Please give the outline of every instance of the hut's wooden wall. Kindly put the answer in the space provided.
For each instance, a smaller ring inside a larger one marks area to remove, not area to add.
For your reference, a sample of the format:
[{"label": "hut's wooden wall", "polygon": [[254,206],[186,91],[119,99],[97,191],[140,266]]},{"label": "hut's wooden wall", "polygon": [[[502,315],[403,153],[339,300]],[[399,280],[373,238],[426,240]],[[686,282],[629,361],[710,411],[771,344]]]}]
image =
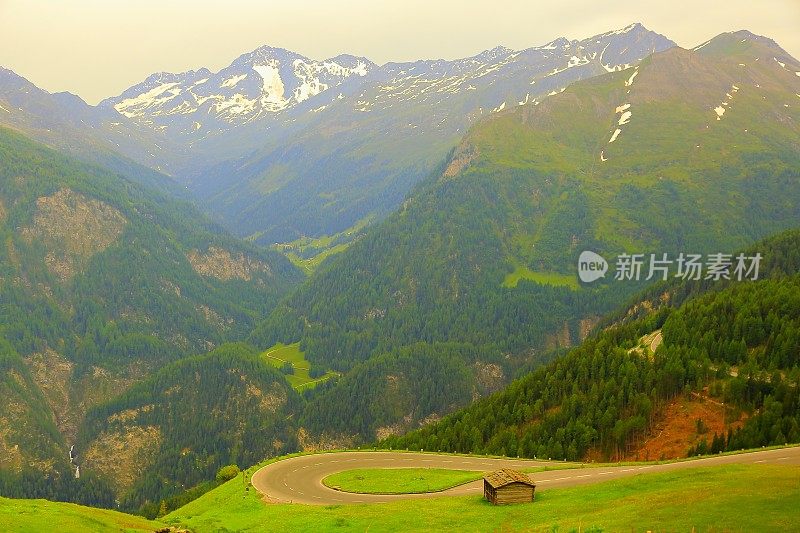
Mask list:
[{"label": "hut's wooden wall", "polygon": [[534,498],[534,487],[532,487],[523,483],[515,482],[496,489],[496,494],[494,503],[499,504],[520,503],[531,502]]}]

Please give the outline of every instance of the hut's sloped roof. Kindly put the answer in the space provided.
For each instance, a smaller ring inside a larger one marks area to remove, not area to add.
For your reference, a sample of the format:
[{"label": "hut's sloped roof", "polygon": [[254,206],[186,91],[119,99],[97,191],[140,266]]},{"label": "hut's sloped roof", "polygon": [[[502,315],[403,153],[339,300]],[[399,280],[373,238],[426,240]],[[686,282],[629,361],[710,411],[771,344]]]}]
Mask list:
[{"label": "hut's sloped roof", "polygon": [[535,487],[535,483],[525,474],[521,472],[509,469],[502,469],[486,475],[484,478],[493,488],[498,488],[516,482],[523,483],[530,486]]}]

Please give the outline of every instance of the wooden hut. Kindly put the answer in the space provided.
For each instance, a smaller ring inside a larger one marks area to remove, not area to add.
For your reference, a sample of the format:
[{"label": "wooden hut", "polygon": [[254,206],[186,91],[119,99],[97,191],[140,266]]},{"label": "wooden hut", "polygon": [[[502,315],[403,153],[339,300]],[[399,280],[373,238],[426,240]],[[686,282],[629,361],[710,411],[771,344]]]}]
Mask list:
[{"label": "wooden hut", "polygon": [[508,469],[503,469],[489,474],[484,477],[484,496],[490,502],[496,505],[503,504],[531,502],[534,500],[535,483],[524,473]]}]

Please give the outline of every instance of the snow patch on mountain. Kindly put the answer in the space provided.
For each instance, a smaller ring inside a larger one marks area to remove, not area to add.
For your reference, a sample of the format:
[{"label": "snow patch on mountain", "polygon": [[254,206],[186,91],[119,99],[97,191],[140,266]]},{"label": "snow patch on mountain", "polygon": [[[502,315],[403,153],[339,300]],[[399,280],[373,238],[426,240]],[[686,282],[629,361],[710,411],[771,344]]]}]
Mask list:
[{"label": "snow patch on mountain", "polygon": [[624,64],[613,65],[609,64],[602,64],[603,68],[608,72],[617,72],[621,71],[626,70],[633,66],[630,64],[626,63]]},{"label": "snow patch on mountain", "polygon": [[126,99],[114,106],[120,113],[130,118],[143,115],[146,109],[164,104],[178,96],[182,91],[179,87],[176,81],[171,83],[163,83],[138,96],[132,98]]},{"label": "snow patch on mountain", "polygon": [[638,67],[636,67],[636,68],[631,76],[625,82],[625,87],[631,87],[635,78],[638,74]]},{"label": "snow patch on mountain", "polygon": [[277,64],[273,63],[268,65],[254,65],[253,69],[262,79],[262,94],[261,101],[269,108],[276,110],[282,109],[288,104],[284,97],[285,87]]},{"label": "snow patch on mountain", "polygon": [[551,76],[556,75],[576,66],[581,66],[590,63],[590,59],[585,57],[579,58],[574,55],[569,58],[567,65],[563,68],[556,68],[550,73],[546,76]]},{"label": "snow patch on mountain", "polygon": [[[232,87],[236,86],[239,82],[247,78],[248,74],[242,74],[240,75],[236,75],[224,80],[220,86],[223,88]],[[193,86],[199,85],[196,82]]]},{"label": "snow patch on mountain", "polygon": [[701,49],[707,45],[712,41],[710,40],[709,40],[692,49],[693,51],[697,51]]},{"label": "snow patch on mountain", "polygon": [[729,107],[734,97],[733,94],[737,93],[739,89],[737,85],[732,85],[730,91],[725,93],[725,98],[722,103],[714,108],[714,110],[717,116],[716,119],[721,120],[725,112]]}]

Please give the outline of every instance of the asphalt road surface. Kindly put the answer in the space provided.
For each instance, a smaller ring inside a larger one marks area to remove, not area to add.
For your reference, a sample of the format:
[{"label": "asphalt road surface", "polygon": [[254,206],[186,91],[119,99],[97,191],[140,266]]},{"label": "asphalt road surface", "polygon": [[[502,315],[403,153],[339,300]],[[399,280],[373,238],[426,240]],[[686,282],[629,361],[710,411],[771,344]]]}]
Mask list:
[{"label": "asphalt road surface", "polygon": [[[503,468],[519,469],[568,464],[563,462],[490,458],[402,452],[343,452],[308,455],[282,460],[263,467],[252,476],[252,485],[270,501],[320,505],[387,502],[404,499],[476,494],[482,494],[482,480],[468,483],[437,493],[397,495],[374,495],[350,493],[334,490],[323,485],[322,480],[331,474],[358,468],[437,468],[486,472]],[[580,467],[562,470],[551,470],[530,474],[537,485],[537,491],[558,487],[567,487],[604,481],[649,472],[659,472],[728,464],[759,464],[800,465],[800,447],[795,447],[713,457],[656,465],[593,467]]]}]

